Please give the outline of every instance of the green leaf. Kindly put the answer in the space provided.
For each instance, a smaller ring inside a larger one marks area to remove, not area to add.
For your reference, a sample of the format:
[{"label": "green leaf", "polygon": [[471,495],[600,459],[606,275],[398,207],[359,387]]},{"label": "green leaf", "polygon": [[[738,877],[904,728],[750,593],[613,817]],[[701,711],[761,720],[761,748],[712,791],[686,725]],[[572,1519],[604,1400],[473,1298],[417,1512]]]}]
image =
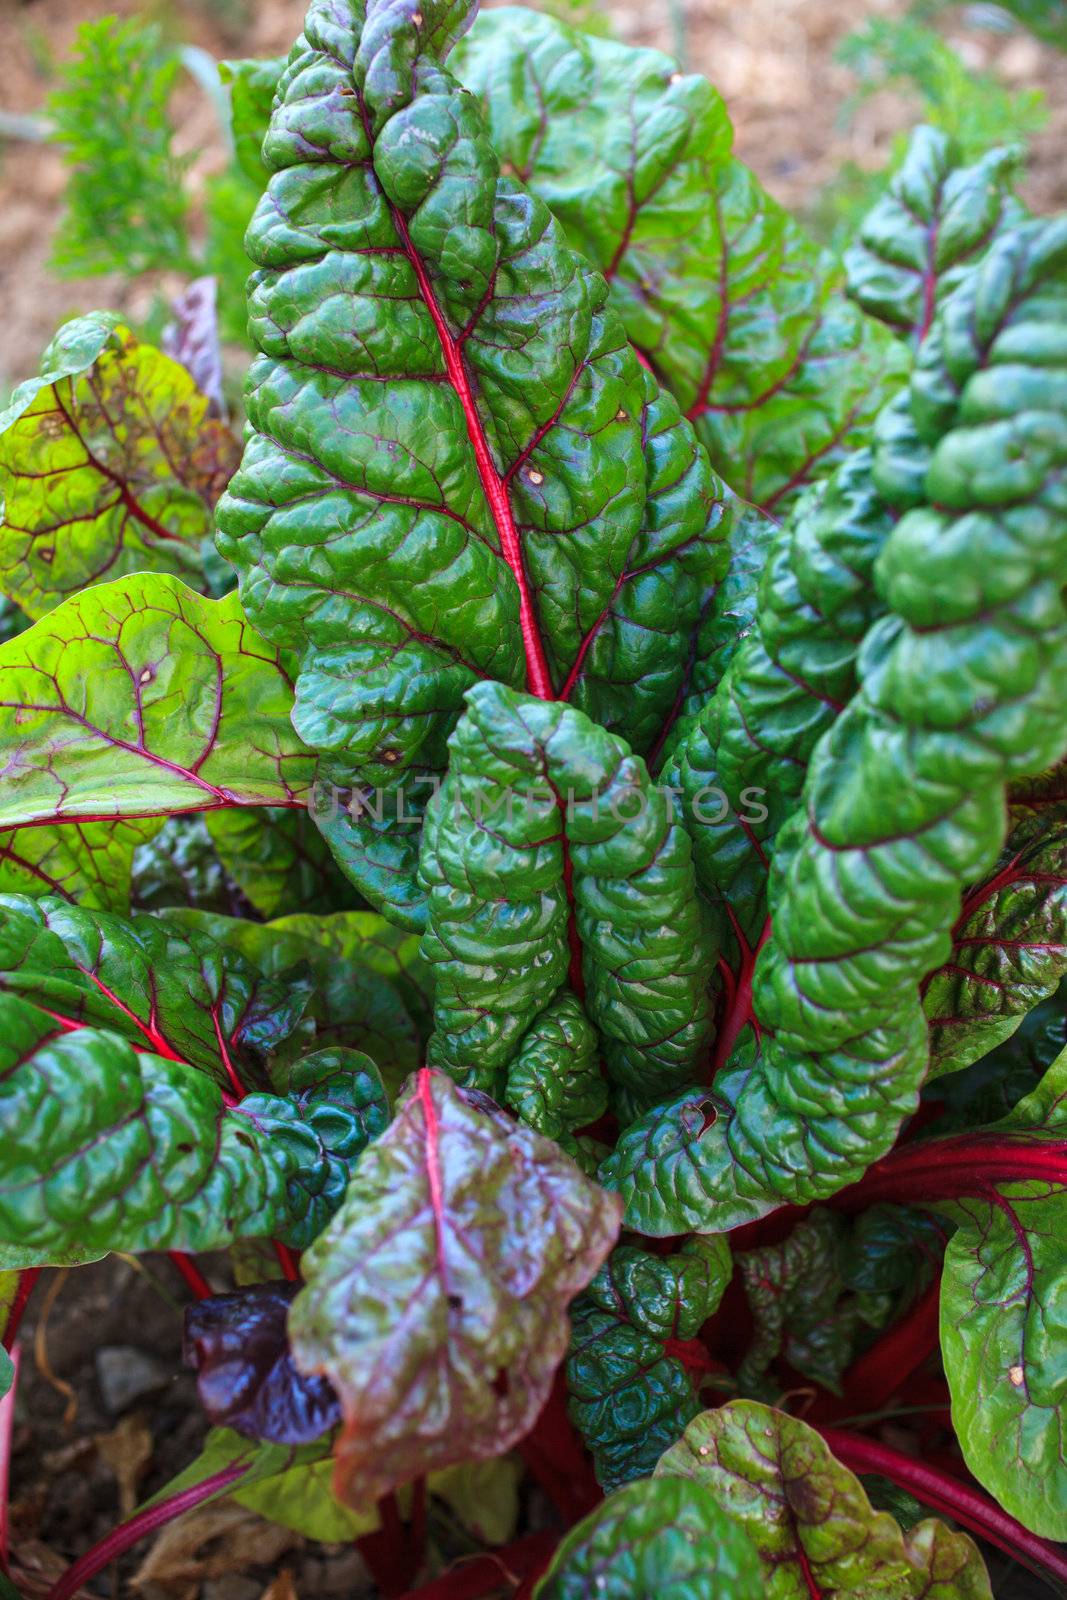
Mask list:
[{"label": "green leaf", "polygon": [[345,1420],[337,1451],[336,1491],[347,1504],[366,1505],[418,1472],[499,1454],[527,1432],[543,1403],[568,1339],[567,1305],[605,1259],[618,1230],[618,1207],[549,1142],[480,1101],[474,1106],[444,1075],[423,1069],[388,1129],[361,1158],[341,1210],[302,1261],[306,1284],[288,1319],[295,1357],[302,1370],[328,1375],[341,1397]]},{"label": "green leaf", "polygon": [[457,73],[485,102],[493,144],[511,169],[551,207],[573,244],[604,274],[629,338],[646,356],[694,424],[716,467],[743,498],[781,514],[803,485],[822,475],[867,434],[878,407],[903,374],[889,341],[846,302],[834,271],[747,169],[729,156],[732,133],[720,97],[703,78],[679,73],[668,56],[582,35],[555,18],[514,7],[485,12],[456,53]]},{"label": "green leaf", "polygon": [[[235,914],[251,910],[244,898],[219,861],[203,814],[187,814],[164,819],[151,819],[157,831],[135,851],[133,862],[133,898],[136,911],[156,911],[190,907],[201,910]],[[18,830],[22,841],[50,831],[63,836],[72,825],[64,825],[52,830],[38,828]]]},{"label": "green leaf", "polygon": [[238,804],[295,804],[307,790],[314,760],[291,728],[292,689],[278,656],[246,622],[235,593],[216,601],[205,599],[169,575],[137,573],[69,600],[23,635],[0,647],[0,759],[4,776],[0,828],[84,819],[105,820],[211,809]]},{"label": "green leaf", "polygon": [[957,1071],[976,1061],[1014,1033],[1026,1013],[1055,991],[1067,969],[1067,823],[1034,816],[1019,823],[1009,836],[999,862],[991,877],[968,893],[954,931],[950,959],[932,975],[924,992],[924,1008],[931,1027],[931,1077]]},{"label": "green leaf", "polygon": [[969,1538],[929,1519],[905,1535],[887,1513],[873,1511],[858,1478],[837,1462],[817,1432],[799,1420],[754,1401],[738,1401],[700,1415],[658,1463],[656,1482],[679,1477],[700,1483],[748,1535],[758,1554],[767,1600],[807,1600],[812,1593],[848,1595],[856,1600],[929,1600],[990,1600],[991,1592],[980,1554]]},{"label": "green leaf", "polygon": [[1049,767],[1063,751],[1060,681],[1067,658],[1067,620],[1058,575],[1067,552],[1067,522],[1056,486],[1067,455],[1067,417],[1058,326],[1067,312],[1067,222],[1025,223],[1000,240],[942,308],[918,358],[909,396],[913,446],[900,457],[897,490],[906,507],[876,559],[876,582],[888,612],[868,630],[858,660],[859,691],[813,752],[800,805],[777,835],[769,896],[774,931],[756,963],[754,1017],[765,1031],[757,1060],[747,1042],[706,1093],[685,1093],[628,1128],[601,1172],[627,1198],[627,1226],[656,1234],[727,1229],[788,1200],[805,1203],[834,1193],[887,1151],[915,1105],[929,1056],[918,984],[946,958],[963,891],[990,869],[1003,840],[1007,781]]},{"label": "green leaf", "polygon": [[263,161],[262,147],[269,123],[277,85],[286,65],[285,57],[231,60],[219,62],[220,79],[229,86],[230,96],[232,132],[236,161],[244,175],[262,189],[269,172]]},{"label": "green leaf", "polygon": [[756,1556],[751,1541],[700,1485],[679,1478],[657,1480],[643,1479],[617,1491],[567,1535],[557,1550],[549,1570],[533,1591],[535,1600],[656,1600],[665,1594],[676,1600],[760,1600],[763,1593]]},{"label": "green leaf", "polygon": [[736,1371],[740,1392],[760,1398],[776,1397],[781,1388],[767,1377],[772,1365],[782,1356],[795,1371],[839,1395],[842,1375],[852,1359],[858,1318],[856,1301],[847,1299],[844,1272],[847,1227],[840,1217],[826,1210],[817,1210],[800,1222],[781,1243],[737,1253],[737,1262],[753,1322],[753,1337]]},{"label": "green leaf", "polygon": [[257,912],[269,919],[314,906],[319,913],[340,912],[358,904],[358,896],[337,871],[327,844],[306,811],[275,808],[233,809],[206,814],[205,822],[223,868]]},{"label": "green leaf", "polygon": [[678,1351],[679,1344],[696,1338],[703,1323],[717,1310],[733,1272],[729,1251],[723,1237],[693,1238],[670,1256],[654,1256],[630,1246],[617,1247],[572,1308],[573,1334],[566,1365],[569,1415],[592,1453],[598,1482],[608,1491],[649,1474],[665,1449],[679,1438],[685,1427],[701,1410],[697,1383]]},{"label": "green leaf", "polygon": [[324,1542],[348,1544],[377,1529],[380,1520],[373,1504],[358,1511],[342,1504],[334,1495],[331,1484],[333,1462],[328,1454],[319,1458],[300,1462],[265,1477],[246,1487],[243,1480],[230,1490],[230,1495],[237,1503],[279,1525],[290,1528],[307,1538]]},{"label": "green leaf", "polygon": [[[952,1420],[968,1467],[1008,1511],[1032,1531],[1055,1540],[1067,1539],[1067,1480],[1063,1444],[1067,1428],[1067,1389],[1062,1356],[1067,1329],[1067,1261],[1062,1244],[1067,1233],[1067,1193],[1033,1180],[1001,1186],[988,1198],[969,1199],[941,1207],[958,1226],[946,1249],[941,1298],[941,1346],[952,1399]],[[1067,1051],[1061,1053],[1037,1086],[996,1128],[1061,1134],[1067,1126]]]},{"label": "green leaf", "polygon": [[30,621],[6,596],[0,593],[0,644],[6,643],[10,639],[15,637],[30,625]]},{"label": "green leaf", "polygon": [[238,569],[250,618],[300,657],[295,723],[303,738],[334,757],[334,776],[373,786],[412,768],[440,772],[464,691],[481,678],[566,695],[583,711],[649,749],[678,696],[702,602],[725,561],[722,489],[677,407],[640,366],[598,277],[568,245],[546,206],[500,170],[477,104],[439,64],[467,18],[440,0],[398,12],[374,0],[361,46],[358,13],[327,23],[316,7],[278,85],[278,100],[264,146],[270,184],[247,235],[252,260],[251,329],[261,352],[250,373],[246,402],[251,429],[242,465],[219,506],[219,547]]},{"label": "green leaf", "polygon": [[21,384],[0,416],[0,491],[4,501],[0,528],[0,587],[33,619],[89,587],[145,568],[180,575],[200,589],[207,588],[200,545],[211,535],[213,508],[237,462],[237,444],[226,425],[208,416],[209,402],[183,365],[137,339],[114,314],[98,313],[65,324],[42,357],[41,376]]},{"label": "green leaf", "polygon": [[607,1088],[600,1071],[597,1036],[576,997],[566,993],[550,1004],[528,1028],[508,1069],[504,1099],[507,1106],[526,1124],[556,1141],[595,1121],[607,1110]]},{"label": "green leaf", "polygon": [[317,1120],[298,1095],[289,1101],[267,1096],[250,1097],[249,1110],[225,1108],[219,1088],[203,1072],[153,1054],[139,1054],[116,1034],[85,1027],[68,1032],[51,1016],[12,994],[0,994],[0,1115],[6,1133],[0,1153],[0,1269],[93,1260],[110,1250],[136,1252],[171,1248],[195,1252],[222,1247],[242,1236],[278,1236],[306,1243],[306,1218],[337,1198],[329,1140],[338,1135],[342,1161],[351,1144],[351,1118],[338,1130],[326,1089]]},{"label": "green leaf", "polygon": [[1022,209],[1008,188],[1022,153],[1018,147],[991,150],[974,164],[965,167],[951,139],[938,129],[924,125],[914,129],[902,164],[859,229],[858,241],[844,253],[849,294],[864,310],[916,345],[923,341],[938,307],[979,260],[997,236],[1022,217]]},{"label": "green leaf", "polygon": [[571,876],[588,1016],[600,1032],[608,1077],[632,1101],[644,1105],[673,1085],[690,1080],[710,1027],[707,992],[711,963],[696,897],[688,837],[638,756],[575,709],[484,682],[467,693],[467,711],[451,740],[449,772],[427,824],[420,871],[430,898],[430,924],[422,952],[435,971],[435,1030],[427,1059],[492,1094],[525,1033],[566,981],[569,959],[567,878]]},{"label": "green leaf", "polygon": [[251,1440],[228,1428],[214,1427],[206,1435],[202,1451],[192,1462],[145,1502],[143,1510],[199,1484],[232,1466],[243,1465],[246,1470],[237,1482],[226,1482],[201,1505],[222,1494],[247,1504],[249,1492],[257,1486],[309,1468],[317,1462],[329,1460],[330,1435],[298,1447]]},{"label": "green leaf", "polygon": [[88,909],[125,913],[129,908],[135,854],[157,836],[161,819],[146,818],[126,820],[74,822],[65,825],[26,827],[0,833],[0,894],[37,897],[59,895]]},{"label": "green leaf", "polygon": [[[182,912],[166,918],[170,924],[206,935],[236,953],[267,980],[268,991],[309,988],[301,974],[310,974],[312,984],[306,1019],[310,1022],[316,1045],[353,1048],[370,1054],[393,1095],[421,1060],[421,1038],[394,978],[401,972],[399,957],[393,973],[387,976],[381,969],[388,966],[381,944],[377,966],[365,955],[378,935],[385,941],[383,920],[369,913],[340,913],[330,916],[298,915],[266,924],[195,912]],[[405,952],[413,967],[418,961],[417,950]]]},{"label": "green leaf", "polygon": [[127,919],[66,904],[63,900],[0,897],[0,990],[23,996],[65,1025],[103,1027],[121,1035],[140,1049],[200,1068],[225,1089],[244,1073],[252,1083],[262,1072],[264,1058],[290,1038],[307,1006],[311,987],[305,976],[288,974],[284,981],[265,979],[253,965],[205,934],[150,916]]}]

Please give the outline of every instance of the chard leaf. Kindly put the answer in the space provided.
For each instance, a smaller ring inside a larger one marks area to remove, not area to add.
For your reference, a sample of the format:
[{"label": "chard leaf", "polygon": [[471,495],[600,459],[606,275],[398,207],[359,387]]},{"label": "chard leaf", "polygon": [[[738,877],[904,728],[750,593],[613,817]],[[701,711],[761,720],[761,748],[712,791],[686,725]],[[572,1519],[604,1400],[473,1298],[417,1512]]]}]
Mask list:
[{"label": "chard leaf", "polygon": [[876,559],[876,583],[888,611],[868,630],[858,660],[859,691],[815,746],[800,803],[777,835],[769,898],[774,931],[756,963],[752,1010],[764,1034],[757,1059],[749,1046],[725,1064],[709,1092],[684,1092],[629,1127],[601,1172],[627,1198],[627,1226],[656,1234],[725,1230],[788,1200],[809,1203],[854,1180],[889,1149],[913,1108],[929,1061],[919,982],[946,959],[963,889],[991,868],[1003,841],[1007,782],[1050,767],[1063,753],[1060,683],[1067,655],[1067,620],[1058,573],[1067,548],[1067,522],[1058,486],[1067,448],[1060,324],[1067,312],[1067,219],[1021,224],[1002,238],[945,303],[919,355],[908,398],[912,448],[896,481],[905,509]]},{"label": "chard leaf", "polygon": [[597,1035],[575,996],[566,993],[548,1006],[528,1029],[508,1070],[504,1102],[525,1124],[558,1141],[586,1125],[596,1122],[608,1107],[607,1088],[600,1071]]},{"label": "chard leaf", "polygon": [[245,176],[262,187],[269,173],[263,161],[262,147],[269,123],[277,85],[286,65],[285,57],[276,58],[227,60],[219,63],[220,79],[229,86],[233,141],[236,160]]},{"label": "chard leaf", "polygon": [[[134,852],[132,890],[134,909],[140,912],[190,908],[233,914],[248,914],[251,908],[220,862],[202,814],[186,814],[164,819],[151,819],[158,830]],[[23,840],[51,830],[39,828],[18,830]],[[63,835],[74,824],[67,824],[50,831]]]},{"label": "chard leaf", "polygon": [[327,1453],[315,1459],[299,1460],[282,1471],[272,1473],[247,1486],[244,1479],[230,1489],[229,1494],[237,1503],[277,1524],[291,1528],[306,1538],[331,1543],[349,1544],[379,1527],[379,1517],[375,1506],[356,1509],[343,1505],[334,1495],[331,1484],[334,1463]]},{"label": "chard leaf", "polygon": [[255,1491],[260,1486],[279,1484],[288,1478],[321,1463],[329,1464],[329,1439],[324,1438],[302,1446],[289,1446],[253,1441],[228,1428],[214,1427],[207,1433],[201,1453],[192,1462],[152,1496],[145,1504],[150,1506],[195,1486],[233,1466],[243,1466],[245,1470],[239,1480],[225,1483],[218,1491],[256,1510]]},{"label": "chard leaf", "polygon": [[69,905],[61,900],[0,896],[0,989],[27,999],[65,1026],[103,1027],[123,1036],[140,1049],[200,1068],[226,1088],[246,1069],[252,1078],[261,1072],[264,1058],[291,1037],[308,1003],[311,987],[305,976],[270,981],[240,956],[204,934],[147,915],[130,919]]},{"label": "chard leaf", "polygon": [[[226,419],[226,405],[223,392],[223,377],[217,302],[218,286],[215,276],[208,274],[191,281],[171,302],[172,319],[163,331],[163,346],[165,353],[183,366],[208,401],[211,415]],[[232,467],[237,464],[235,446]]]},{"label": "chard leaf", "polygon": [[766,1600],[807,1600],[812,1593],[869,1600],[992,1600],[981,1556],[970,1539],[929,1518],[905,1535],[889,1514],[874,1511],[857,1477],[837,1462],[818,1433],[798,1419],[747,1399],[704,1413],[689,1425],[682,1439],[663,1456],[656,1470],[656,1482],[678,1477],[700,1483],[746,1533],[758,1553]]},{"label": "chard leaf", "polygon": [[[1040,1181],[1005,1184],[985,1195],[940,1207],[958,1225],[946,1249],[941,1298],[941,1346],[952,1399],[952,1421],[968,1467],[1009,1513],[1034,1532],[1056,1540],[1067,1540],[1067,1469],[1063,1454],[1067,1431],[1067,1385],[1062,1356],[1067,1330],[1067,1192]],[[997,1127],[1062,1135],[1067,1125],[1067,1053],[1061,1053],[1037,1086]]]},{"label": "chard leaf", "polygon": [[34,620],[88,587],[146,568],[178,575],[203,588],[202,543],[212,532],[212,509],[237,463],[237,444],[227,427],[208,416],[209,401],[183,365],[137,339],[114,314],[98,313],[65,324],[42,357],[41,377],[23,383],[0,416],[0,489],[4,502],[0,529],[0,586]]},{"label": "chard leaf", "polygon": [[264,808],[236,808],[208,813],[204,820],[221,864],[255,910],[268,919],[310,908],[319,914],[346,910],[358,903],[358,897],[338,871],[325,840],[304,809]]},{"label": "chard leaf", "polygon": [[340,1420],[340,1405],[329,1383],[321,1377],[303,1377],[292,1363],[285,1319],[299,1284],[270,1282],[194,1302],[185,1309],[183,1359],[196,1370],[199,1398],[213,1425],[231,1427],[244,1436],[277,1444],[306,1444],[332,1430]]},{"label": "chard leaf", "polygon": [[0,995],[0,1114],[5,1134],[0,1153],[0,1270],[92,1260],[111,1250],[137,1252],[170,1248],[196,1252],[225,1246],[240,1237],[276,1236],[300,1247],[344,1189],[338,1168],[355,1155],[351,1115],[336,1117],[328,1082],[320,1095],[252,1096],[237,1109],[226,1108],[219,1088],[203,1072],[153,1054],[138,1054],[119,1035],[86,1027],[67,1032],[53,1017],[12,994]]},{"label": "chard leaf", "polygon": [[0,592],[0,644],[6,643],[10,639],[15,637],[30,625],[30,620],[4,595]]},{"label": "chard leaf", "polygon": [[733,1271],[728,1247],[721,1237],[691,1239],[672,1255],[654,1256],[630,1246],[617,1247],[572,1308],[573,1334],[566,1365],[569,1415],[592,1454],[598,1481],[606,1491],[650,1474],[661,1455],[701,1410],[697,1382],[685,1362],[684,1342],[695,1339],[703,1323],[717,1310]]},{"label": "chard leaf", "polygon": [[[272,177],[247,235],[252,260],[251,329],[259,349],[246,392],[251,429],[242,465],[219,506],[219,547],[238,569],[250,618],[300,658],[295,723],[302,737],[333,758],[334,776],[371,785],[413,768],[440,772],[464,691],[481,677],[568,697],[597,721],[625,728],[637,747],[651,747],[678,694],[703,599],[725,562],[722,490],[679,409],[639,365],[597,274],[570,248],[545,205],[500,171],[477,104],[439,64],[468,17],[438,0],[398,8],[376,0],[368,7],[314,5],[282,76],[263,152]],[[380,874],[399,873],[410,897],[413,850],[353,879],[379,904],[388,904]],[[354,873],[365,837],[347,849],[343,823],[336,844]]]},{"label": "chard leaf", "polygon": [[574,708],[518,694],[500,685],[485,682],[468,692],[467,710],[450,743],[450,769],[427,826],[420,872],[430,897],[430,924],[422,949],[435,974],[435,1028],[428,1059],[492,1094],[526,1031],[566,982],[570,957],[568,883],[571,879],[588,1014],[601,1036],[608,1076],[630,1103],[647,1104],[666,1089],[689,1080],[710,1028],[707,994],[711,963],[696,897],[688,837],[640,758]]},{"label": "chard leaf", "polygon": [[654,1600],[667,1594],[674,1600],[759,1600],[763,1593],[757,1558],[750,1539],[699,1484],[676,1477],[635,1482],[616,1492],[567,1535],[558,1548],[548,1571],[533,1591],[535,1600]]},{"label": "chard leaf", "polygon": [[783,1356],[792,1368],[836,1394],[841,1392],[841,1378],[852,1357],[858,1314],[856,1302],[846,1299],[844,1272],[847,1227],[840,1217],[826,1210],[817,1210],[800,1222],[781,1243],[738,1253],[737,1262],[753,1322],[753,1337],[736,1372],[741,1393],[767,1399],[781,1391],[766,1377],[775,1361]]},{"label": "chard leaf", "polygon": [[[307,1014],[317,1045],[357,1049],[371,1055],[393,1094],[420,1062],[420,1034],[395,983],[365,959],[364,951],[383,919],[364,913],[339,913],[332,916],[298,915],[266,924],[185,911],[166,919],[183,929],[204,934],[236,954],[266,980],[269,990],[301,988],[300,974],[310,974],[312,982]],[[412,963],[418,962],[417,952],[407,952]]]},{"label": "chard leaf", "polygon": [[971,165],[962,166],[958,150],[944,132],[928,125],[914,129],[903,161],[882,196],[860,225],[858,240],[843,255],[849,295],[868,313],[917,346],[925,338],[938,307],[1005,228],[1020,220],[1023,212],[1008,188],[1022,150],[1009,148],[992,149]]},{"label": "chard leaf", "polygon": [[617,1236],[619,1208],[548,1141],[513,1123],[488,1102],[473,1104],[442,1074],[423,1069],[386,1132],[362,1155],[339,1214],[303,1259],[306,1287],[293,1306],[288,1324],[299,1369],[327,1376],[340,1394],[345,1423],[337,1449],[336,1490],[345,1503],[364,1506],[419,1472],[498,1454],[523,1436],[541,1408],[568,1341],[567,1304],[593,1275]]},{"label": "chard leaf", "polygon": [[719,95],[700,77],[680,74],[668,56],[581,34],[558,19],[513,7],[483,13],[456,53],[456,71],[485,102],[493,144],[509,166],[558,216],[571,242],[604,274],[627,333],[692,420],[717,469],[743,498],[781,514],[803,485],[823,475],[866,434],[880,404],[903,374],[889,341],[846,301],[833,268],[746,168],[729,156],[732,133]]},{"label": "chard leaf", "polygon": [[0,834],[0,894],[37,897],[57,895],[89,909],[125,913],[129,909],[135,853],[158,834],[161,818],[75,822],[61,826],[43,826],[14,829]]},{"label": "chard leaf", "polygon": [[1022,821],[1010,834],[994,873],[967,895],[954,932],[950,959],[929,978],[923,1005],[930,1024],[931,1076],[954,1072],[972,1064],[1014,1033],[1026,1013],[1055,991],[1067,969],[1067,822],[1031,817]]},{"label": "chard leaf", "polygon": [[0,828],[83,819],[106,820],[212,809],[238,804],[295,804],[311,782],[313,759],[291,727],[292,688],[277,653],[247,625],[235,593],[217,601],[203,598],[170,575],[136,573],[69,600],[27,632],[0,647],[0,757],[4,781]]}]

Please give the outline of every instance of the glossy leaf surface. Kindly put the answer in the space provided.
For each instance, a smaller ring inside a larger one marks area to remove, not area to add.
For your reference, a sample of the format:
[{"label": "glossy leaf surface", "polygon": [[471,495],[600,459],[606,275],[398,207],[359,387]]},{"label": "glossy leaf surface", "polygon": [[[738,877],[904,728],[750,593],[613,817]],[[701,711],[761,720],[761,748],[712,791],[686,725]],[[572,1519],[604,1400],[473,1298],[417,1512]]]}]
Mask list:
[{"label": "glossy leaf surface", "polygon": [[565,1352],[568,1338],[567,1306],[604,1260],[618,1231],[618,1207],[546,1139],[513,1123],[495,1108],[466,1098],[445,1075],[423,1069],[387,1130],[360,1159],[340,1213],[303,1259],[306,1287],[291,1309],[290,1330],[298,1367],[328,1377],[341,1397],[345,1423],[337,1451],[337,1491],[346,1502],[360,1506],[428,1468],[499,1454],[525,1433],[543,1404],[554,1372]]},{"label": "glossy leaf surface", "polygon": [[137,573],[69,600],[33,628],[0,648],[0,748],[4,777],[0,827],[59,821],[151,816],[245,804],[291,804],[307,790],[313,759],[291,727],[292,687],[276,652],[249,627],[235,594],[216,601],[203,598],[177,580],[162,574]]},{"label": "glossy leaf surface", "polygon": [[566,1366],[569,1414],[592,1453],[598,1480],[607,1491],[650,1474],[665,1449],[679,1438],[686,1425],[700,1412],[697,1377],[687,1367],[678,1346],[696,1338],[703,1323],[717,1310],[732,1273],[729,1251],[723,1238],[696,1238],[671,1255],[654,1256],[631,1246],[619,1246],[572,1308],[573,1334]]},{"label": "glossy leaf surface", "polygon": [[674,1600],[760,1600],[762,1589],[757,1559],[750,1540],[700,1485],[681,1478],[645,1479],[619,1490],[576,1527],[561,1544],[545,1577],[533,1591],[536,1600],[654,1600],[667,1594]]},{"label": "glossy leaf surface", "polygon": [[[981,1557],[969,1538],[931,1521],[922,1522],[906,1536],[890,1515],[873,1510],[857,1477],[837,1462],[820,1436],[800,1420],[753,1401],[737,1401],[698,1417],[656,1468],[656,1482],[677,1475],[703,1485],[756,1546],[767,1600],[808,1600],[812,1594],[891,1600],[990,1600],[991,1592]],[[940,1575],[934,1584],[931,1568],[935,1560]]]}]

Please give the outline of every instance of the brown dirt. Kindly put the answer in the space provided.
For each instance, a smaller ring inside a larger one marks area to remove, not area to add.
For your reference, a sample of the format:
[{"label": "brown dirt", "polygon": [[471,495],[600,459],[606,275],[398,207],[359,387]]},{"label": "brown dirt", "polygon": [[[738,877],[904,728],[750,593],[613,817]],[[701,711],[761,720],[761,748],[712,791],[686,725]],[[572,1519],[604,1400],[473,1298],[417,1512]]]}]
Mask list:
[{"label": "brown dirt", "polygon": [[[838,123],[841,104],[853,85],[849,74],[832,61],[834,47],[867,13],[902,14],[907,0],[868,0],[861,11],[822,0],[678,0],[684,11],[688,67],[705,72],[724,94],[737,128],[737,150],[782,201],[802,210],[847,159],[869,169],[881,163],[894,134],[914,119],[914,107],[896,94],[882,93],[867,103],[847,130]],[[56,150],[19,142],[0,145],[0,214],[4,220],[4,246],[0,256],[0,391],[35,369],[40,352],[62,318],[100,305],[143,312],[160,283],[142,283],[130,291],[114,278],[59,282],[48,273],[49,242],[59,214],[64,172]],[[2,109],[20,112],[39,111],[48,87],[46,58],[63,59],[80,21],[107,13],[155,12],[179,35],[219,54],[267,54],[283,50],[298,31],[305,0],[48,0],[0,0],[0,59],[4,64]],[[1038,138],[1025,197],[1040,211],[1067,205],[1067,167],[1061,157],[1067,135],[1067,57],[1020,34],[1000,36],[964,29],[953,36],[973,66],[996,70],[1011,87],[1033,85],[1045,89],[1051,111],[1048,129]],[[603,0],[612,28],[621,39],[670,49],[673,35],[668,0]],[[194,170],[198,179],[218,167],[222,159],[210,108],[196,87],[185,85],[176,101],[183,149],[202,149]]]}]

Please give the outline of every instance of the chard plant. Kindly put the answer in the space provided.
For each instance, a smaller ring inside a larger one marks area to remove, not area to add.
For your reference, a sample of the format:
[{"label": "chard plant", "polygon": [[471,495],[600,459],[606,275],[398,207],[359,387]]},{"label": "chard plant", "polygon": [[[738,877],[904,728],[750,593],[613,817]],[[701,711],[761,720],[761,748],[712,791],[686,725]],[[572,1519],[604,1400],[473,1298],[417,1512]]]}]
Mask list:
[{"label": "chard plant", "polygon": [[[250,364],[242,445],[188,369],[103,312],[65,325],[1,418],[3,643],[0,647],[0,1315],[13,1342],[36,1273],[123,1252],[168,1251],[189,1288],[185,1344],[211,1428],[201,1457],[54,1585],[63,1600],[156,1527],[222,1493],[313,1538],[357,1541],[382,1595],[811,1600],[836,1595],[977,1600],[993,1592],[977,1538],[1067,1593],[1067,1022],[1067,785],[1067,218],[1031,218],[1012,193],[1014,151],[962,164],[945,135],[919,128],[900,170],[839,263],[822,256],[731,152],[731,127],[715,90],[657,53],[582,35],[552,17],[449,0],[314,0],[287,60],[232,64],[237,144],[264,191],[247,234]],[[177,349],[214,374],[204,298]],[[519,1518],[518,1482],[538,1486],[549,1510]]]}]

